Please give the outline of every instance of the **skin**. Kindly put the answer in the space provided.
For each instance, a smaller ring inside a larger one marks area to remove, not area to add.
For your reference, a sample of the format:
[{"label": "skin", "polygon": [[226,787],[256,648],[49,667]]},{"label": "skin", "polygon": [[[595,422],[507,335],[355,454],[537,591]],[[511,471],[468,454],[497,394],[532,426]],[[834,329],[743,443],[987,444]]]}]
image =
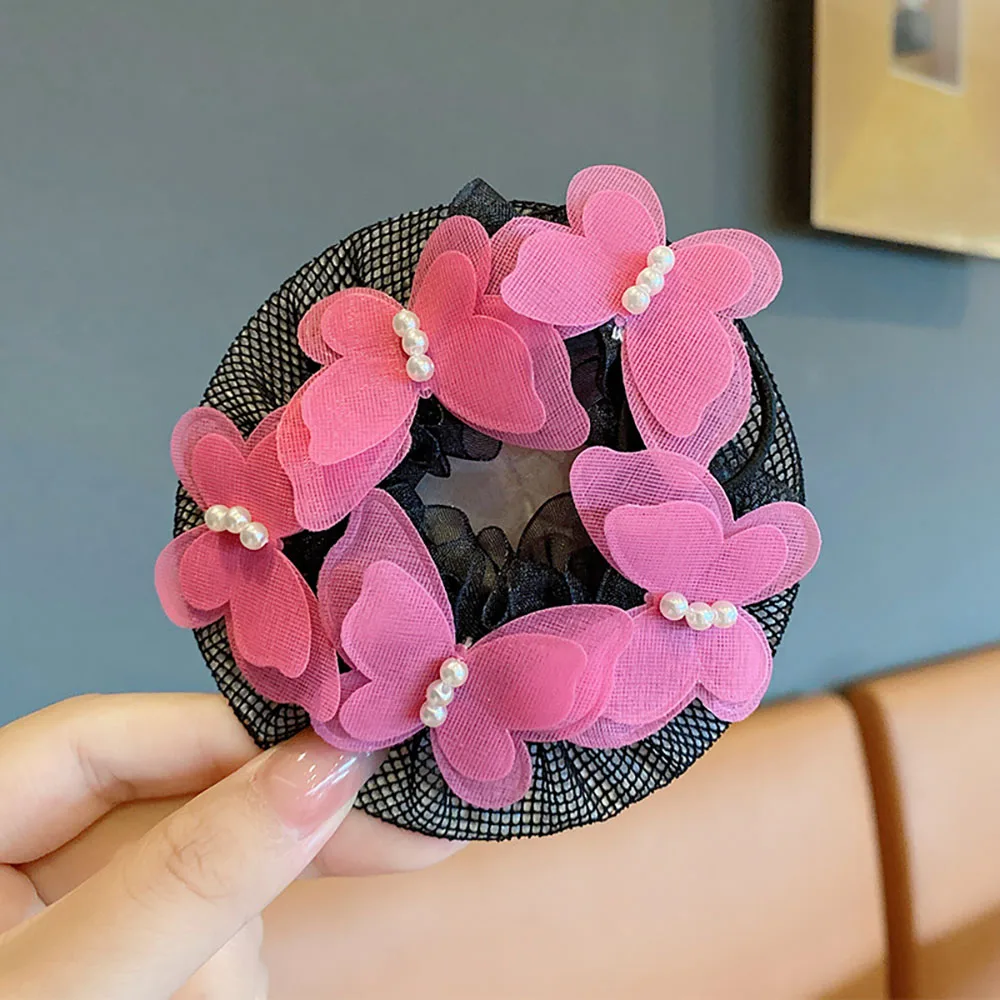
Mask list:
[{"label": "skin", "polygon": [[267,971],[261,958],[263,908],[297,878],[379,874],[418,869],[440,861],[462,846],[395,829],[351,808],[357,790],[380,760],[339,754],[309,732],[263,754],[257,750],[220,696],[189,694],[85,696],[58,704],[0,729],[0,995],[33,1000],[133,1000],[137,995],[154,1000],[261,1000],[268,995]]}]

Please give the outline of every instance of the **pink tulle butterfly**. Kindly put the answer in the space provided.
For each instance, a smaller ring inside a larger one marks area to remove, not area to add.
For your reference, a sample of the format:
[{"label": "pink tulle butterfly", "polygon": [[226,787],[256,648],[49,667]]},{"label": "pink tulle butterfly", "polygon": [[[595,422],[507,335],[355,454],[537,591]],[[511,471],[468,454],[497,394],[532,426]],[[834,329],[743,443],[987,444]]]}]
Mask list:
[{"label": "pink tulle butterfly", "polygon": [[751,397],[751,373],[745,347],[732,319],[755,314],[774,298],[782,281],[780,263],[768,244],[751,233],[729,229],[698,233],[667,246],[663,209],[651,185],[637,173],[617,166],[592,166],[575,175],[567,190],[568,227],[524,216],[510,221],[494,237],[493,283],[510,309],[540,322],[551,323],[571,335],[615,319],[622,332],[622,373],[632,415],[646,445],[686,454],[705,465],[718,448],[733,437],[748,414]]},{"label": "pink tulle butterfly", "polygon": [[571,471],[571,493],[588,534],[612,566],[646,591],[646,604],[629,612],[634,626],[631,642],[617,663],[614,688],[598,722],[573,742],[595,747],[625,746],[656,731],[697,696],[719,718],[735,722],[756,709],[770,681],[772,656],[761,626],[743,608],[781,592],[801,579],[814,565],[820,549],[820,533],[810,512],[798,503],[782,502],[765,505],[735,520],[725,492],[705,469],[684,456],[658,451],[623,453],[593,447],[580,454]]},{"label": "pink tulle butterfly", "polygon": [[482,226],[474,219],[457,215],[442,222],[430,237],[418,261],[407,309],[388,295],[371,288],[348,288],[320,301],[304,316],[298,333],[303,351],[325,366],[299,390],[287,408],[279,430],[279,456],[293,484],[297,520],[310,530],[321,530],[339,521],[405,456],[410,444],[409,430],[420,398],[434,394],[443,406],[472,427],[509,443],[554,450],[568,450],[583,444],[589,431],[588,417],[571,390],[569,359],[558,332],[550,325],[517,315],[496,295],[485,295],[492,267],[491,241]]},{"label": "pink tulle butterfly", "polygon": [[483,808],[502,808],[524,797],[531,783],[531,760],[525,741],[566,740],[594,725],[610,693],[616,659],[628,641],[632,626],[628,614],[611,606],[583,605],[549,608],[509,622],[470,647],[456,642],[454,621],[445,588],[430,555],[410,521],[388,494],[374,490],[352,514],[345,534],[328,555],[317,587],[325,628],[352,669],[343,676],[343,702],[335,721],[314,723],[318,733],[331,744],[348,750],[371,750],[401,743],[427,725],[435,758],[448,785],[464,800]]},{"label": "pink tulle butterfly", "polygon": [[174,466],[185,489],[205,513],[205,523],[176,537],[158,556],[155,571],[156,589],[168,617],[180,627],[198,628],[225,617],[227,633],[237,663],[255,689],[267,698],[300,704],[320,720],[333,717],[339,702],[339,671],[335,651],[323,631],[316,599],[296,568],[281,551],[281,539],[302,530],[292,514],[292,487],[277,458],[276,431],[281,411],[270,414],[245,441],[231,420],[212,408],[199,407],[183,415],[173,431],[171,450]]}]

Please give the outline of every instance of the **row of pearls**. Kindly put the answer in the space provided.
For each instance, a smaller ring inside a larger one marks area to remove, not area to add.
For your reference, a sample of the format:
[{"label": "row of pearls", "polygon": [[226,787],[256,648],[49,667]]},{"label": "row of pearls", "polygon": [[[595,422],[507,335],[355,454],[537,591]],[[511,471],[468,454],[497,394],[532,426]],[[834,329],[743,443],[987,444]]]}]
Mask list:
[{"label": "row of pearls", "polygon": [[714,627],[726,629],[736,624],[738,617],[738,608],[732,603],[723,599],[710,606],[706,603],[696,601],[689,604],[685,596],[677,592],[665,593],[659,600],[659,613],[668,621],[678,621],[685,620],[690,628],[696,631],[703,631]]},{"label": "row of pearls", "polygon": [[434,362],[425,354],[430,343],[427,334],[419,328],[419,320],[416,314],[407,309],[402,309],[394,315],[392,323],[394,331],[400,338],[403,351],[409,356],[406,365],[406,373],[412,381],[420,383],[428,381],[434,375]]},{"label": "row of pearls", "polygon": [[622,305],[629,314],[636,315],[643,313],[650,306],[651,298],[660,292],[664,285],[664,276],[675,266],[675,252],[668,246],[658,245],[649,252],[647,259],[647,266],[640,271],[633,286],[626,289],[622,296]]},{"label": "row of pearls", "polygon": [[447,716],[447,706],[453,699],[455,690],[463,685],[468,680],[468,666],[462,659],[453,656],[444,660],[440,668],[439,679],[429,685],[426,692],[426,699],[421,708],[419,714],[422,724],[429,728],[436,728],[444,722]]},{"label": "row of pearls", "polygon": [[229,507],[223,504],[216,504],[209,507],[204,513],[204,521],[209,530],[218,533],[227,532],[239,535],[241,545],[250,550],[258,550],[268,543],[269,535],[266,526],[253,520],[248,510],[240,505]]}]

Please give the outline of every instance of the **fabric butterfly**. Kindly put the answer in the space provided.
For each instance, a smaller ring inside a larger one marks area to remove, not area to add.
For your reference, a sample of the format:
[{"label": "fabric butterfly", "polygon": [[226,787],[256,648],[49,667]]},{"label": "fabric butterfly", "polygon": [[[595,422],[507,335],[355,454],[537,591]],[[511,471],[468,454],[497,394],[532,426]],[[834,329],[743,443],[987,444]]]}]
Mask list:
[{"label": "fabric butterfly", "polygon": [[301,321],[298,338],[304,351],[324,367],[304,384],[288,405],[278,436],[279,455],[294,488],[296,514],[302,526],[319,531],[341,520],[406,454],[410,446],[410,428],[419,400],[432,394],[460,420],[490,436],[527,447],[568,451],[585,442],[590,424],[570,385],[570,362],[560,337],[553,326],[517,315],[496,295],[484,295],[493,266],[490,239],[480,223],[468,217],[454,216],[442,222],[427,241],[417,264],[407,308],[380,290],[362,287],[345,289],[316,303]]},{"label": "fabric butterfly", "polygon": [[352,513],[346,533],[329,554],[319,577],[318,594],[325,627],[351,669],[343,678],[343,701],[336,720],[314,724],[318,733],[335,747],[367,751],[399,744],[428,726],[434,756],[448,785],[463,799],[482,808],[502,808],[522,798],[530,787],[532,770],[527,741],[565,740],[589,728],[599,717],[612,688],[615,660],[627,644],[632,628],[629,616],[618,608],[596,604],[549,608],[510,621],[471,646],[456,643],[454,619],[444,585],[428,551],[407,516],[388,494],[376,490]]},{"label": "fabric butterfly", "polygon": [[599,446],[581,453],[571,469],[571,493],[588,534],[615,571],[645,589],[645,603],[629,612],[634,626],[631,642],[617,663],[613,692],[597,724],[573,741],[592,747],[626,746],[657,731],[697,696],[720,719],[738,722],[757,708],[771,678],[772,655],[761,626],[744,608],[781,592],[800,580],[813,566],[820,551],[820,533],[808,509],[791,501],[767,504],[735,520],[727,497],[712,475],[687,457],[659,451],[620,453]]},{"label": "fabric butterfly", "polygon": [[751,233],[730,229],[698,233],[667,246],[664,213],[655,191],[641,175],[618,166],[594,166],[577,173],[567,188],[568,227],[523,216],[509,222],[494,235],[494,279],[506,304],[517,313],[560,327],[566,337],[614,320],[622,336],[622,373],[631,412],[646,446],[684,453],[705,465],[719,447],[734,436],[750,410],[752,378],[745,346],[732,320],[754,314],[774,299],[782,279],[778,258],[767,243]]}]

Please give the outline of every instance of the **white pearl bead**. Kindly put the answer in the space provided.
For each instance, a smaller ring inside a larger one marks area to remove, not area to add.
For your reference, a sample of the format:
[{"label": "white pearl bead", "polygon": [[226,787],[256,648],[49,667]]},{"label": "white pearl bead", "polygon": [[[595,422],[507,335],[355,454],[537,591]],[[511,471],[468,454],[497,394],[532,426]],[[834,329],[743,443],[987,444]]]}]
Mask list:
[{"label": "white pearl bead", "polygon": [[677,592],[671,592],[663,595],[660,600],[659,605],[659,609],[662,616],[669,621],[678,621],[683,620],[688,609],[688,602],[684,595]]},{"label": "white pearl bead", "polygon": [[226,520],[229,510],[228,506],[221,504],[216,504],[209,507],[204,513],[204,521],[209,530],[216,532],[223,532],[227,530]]},{"label": "white pearl bead", "polygon": [[662,273],[650,267],[646,267],[639,272],[636,281],[636,286],[644,289],[651,295],[655,295],[662,290],[664,283],[664,278]]},{"label": "white pearl bead", "polygon": [[406,370],[407,374],[412,381],[420,383],[428,381],[434,375],[434,365],[430,358],[423,354],[410,356],[406,364]]},{"label": "white pearl bead", "polygon": [[454,688],[461,687],[466,681],[468,677],[468,666],[464,661],[456,657],[449,657],[442,664],[440,670],[440,677],[442,681]]},{"label": "white pearl bead", "polygon": [[227,531],[234,534],[239,534],[244,526],[248,525],[252,519],[248,510],[241,506],[232,506],[227,512],[225,522]]},{"label": "white pearl bead", "polygon": [[426,692],[426,704],[435,707],[447,705],[454,699],[454,688],[449,684],[442,680],[438,680],[429,685]]},{"label": "white pearl bead", "polygon": [[401,342],[404,351],[407,355],[416,356],[425,354],[429,343],[427,335],[422,331],[418,329],[413,329],[405,332],[402,337]]},{"label": "white pearl bead", "polygon": [[256,551],[266,545],[269,539],[269,534],[265,525],[259,522],[251,522],[243,527],[240,532],[240,540],[242,545],[247,549]]},{"label": "white pearl bead", "polygon": [[689,606],[685,615],[686,620],[690,628],[696,631],[703,631],[711,628],[714,623],[714,613],[711,607],[707,604],[703,602],[692,602]]},{"label": "white pearl bead", "polygon": [[419,320],[415,313],[407,309],[403,309],[395,314],[392,321],[394,332],[401,337],[409,331],[417,329],[419,325]]},{"label": "white pearl bead", "polygon": [[626,289],[622,296],[622,304],[628,313],[635,315],[643,313],[648,307],[650,303],[650,295],[645,289],[635,285]]},{"label": "white pearl bead", "polygon": [[711,606],[714,613],[715,619],[714,623],[716,627],[723,629],[729,628],[736,624],[738,617],[738,609],[732,602],[721,600],[716,602]]},{"label": "white pearl bead", "polygon": [[666,274],[673,268],[676,261],[675,253],[670,247],[663,245],[658,245],[649,252],[647,259],[648,266],[661,274]]},{"label": "white pearl bead", "polygon": [[435,706],[425,703],[420,710],[420,720],[423,725],[429,728],[435,728],[441,725],[445,720],[447,716],[447,709],[443,706]]}]

